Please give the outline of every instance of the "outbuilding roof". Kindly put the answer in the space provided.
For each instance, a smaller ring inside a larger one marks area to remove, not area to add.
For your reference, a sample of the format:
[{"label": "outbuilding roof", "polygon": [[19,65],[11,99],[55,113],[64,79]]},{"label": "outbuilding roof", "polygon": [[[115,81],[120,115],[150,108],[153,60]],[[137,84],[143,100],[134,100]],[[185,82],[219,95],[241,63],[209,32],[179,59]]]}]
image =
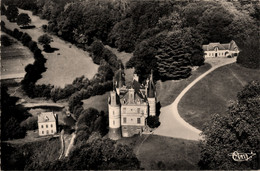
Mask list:
[{"label": "outbuilding roof", "polygon": [[38,115],[38,123],[51,122],[55,122],[56,120],[53,112],[44,112]]},{"label": "outbuilding roof", "polygon": [[229,50],[234,51],[238,49],[238,48],[235,42],[233,40],[229,43],[222,44],[218,42],[210,43],[207,45],[203,45],[202,48],[204,51],[213,51],[215,48],[216,47],[220,50]]}]

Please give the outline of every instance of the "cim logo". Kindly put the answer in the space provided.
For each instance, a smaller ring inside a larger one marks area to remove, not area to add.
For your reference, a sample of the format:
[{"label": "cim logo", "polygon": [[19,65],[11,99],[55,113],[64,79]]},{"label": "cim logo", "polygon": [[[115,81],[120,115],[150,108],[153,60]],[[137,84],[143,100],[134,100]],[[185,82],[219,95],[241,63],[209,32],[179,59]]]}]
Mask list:
[{"label": "cim logo", "polygon": [[240,162],[244,161],[248,161],[252,159],[252,157],[256,155],[256,153],[253,153],[251,150],[251,153],[240,153],[236,151],[234,151],[234,152],[227,155],[232,156],[232,159],[235,161]]}]

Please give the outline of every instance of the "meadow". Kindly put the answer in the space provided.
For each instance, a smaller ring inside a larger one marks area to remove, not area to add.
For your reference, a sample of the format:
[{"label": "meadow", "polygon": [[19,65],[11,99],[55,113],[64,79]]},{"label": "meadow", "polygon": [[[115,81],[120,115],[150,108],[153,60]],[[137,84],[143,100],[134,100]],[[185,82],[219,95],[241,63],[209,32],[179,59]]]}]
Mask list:
[{"label": "meadow", "polygon": [[28,48],[23,46],[20,42],[17,41],[13,38],[2,32],[1,31],[1,35],[5,35],[8,36],[12,43],[12,45],[8,46],[1,46],[1,53],[0,51],[1,59],[1,77],[5,79],[10,78],[23,77],[24,73],[25,75],[25,71],[24,69],[26,65],[31,64],[34,62],[33,54],[31,52]]},{"label": "meadow", "polygon": [[211,73],[201,80],[188,91],[180,101],[178,108],[180,115],[189,123],[199,129],[202,129],[204,123],[209,121],[212,114],[217,113],[223,115],[227,112],[228,107],[231,102],[232,101],[236,100],[237,93],[242,90],[245,85],[250,81],[255,80],[260,80],[260,70],[251,69],[245,68],[235,63],[233,63],[217,69]]}]

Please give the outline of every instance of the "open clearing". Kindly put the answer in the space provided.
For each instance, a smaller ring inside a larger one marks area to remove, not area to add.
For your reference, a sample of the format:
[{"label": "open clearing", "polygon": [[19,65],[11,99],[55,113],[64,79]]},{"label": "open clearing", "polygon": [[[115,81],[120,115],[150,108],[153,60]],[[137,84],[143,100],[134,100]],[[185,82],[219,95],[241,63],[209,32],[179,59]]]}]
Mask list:
[{"label": "open clearing", "polygon": [[169,170],[175,169],[173,170],[180,169],[199,169],[197,165],[199,158],[199,149],[197,141],[193,141],[181,139],[167,137],[155,135],[143,135],[141,136],[137,135],[130,138],[125,138],[118,141],[118,143],[130,145],[133,149],[138,158],[141,162],[141,167],[147,170],[156,170],[165,169]]},{"label": "open clearing", "polygon": [[221,67],[217,69],[211,73],[201,80],[188,91],[181,100],[178,106],[179,112],[183,119],[198,129],[202,129],[204,123],[209,121],[211,115],[215,113],[225,114],[228,108],[229,101],[236,100],[237,93],[242,90],[243,86],[245,86],[249,81],[254,80],[260,80],[260,70],[257,70],[245,68],[235,63]]},{"label": "open clearing", "polygon": [[[70,84],[77,77],[84,75],[90,79],[97,73],[98,65],[94,64],[88,52],[82,50],[73,45],[62,40],[56,36],[52,35],[54,41],[50,44],[52,48],[60,49],[52,53],[43,53],[43,54],[47,60],[45,64],[47,71],[42,74],[42,79],[38,80],[37,84],[51,84],[57,86],[63,87],[67,84]],[[6,16],[1,16],[2,21],[4,21],[6,27],[12,30],[15,28],[19,29],[19,30],[27,33],[31,36],[33,40],[37,42],[39,36],[43,35],[44,33],[41,27],[43,24],[47,24],[48,22],[47,20],[43,20],[36,16],[32,15],[32,12],[25,10],[19,9],[19,13],[27,13],[31,17],[32,21],[31,25],[35,25],[36,27],[32,29],[20,29],[16,23],[10,23],[6,18]]]},{"label": "open clearing", "polygon": [[12,43],[12,45],[5,47],[7,46],[1,46],[1,50],[0,54],[1,58],[1,77],[2,79],[6,79],[20,77],[21,74],[22,78],[25,74],[25,70],[24,69],[28,64],[32,64],[34,61],[33,55],[30,50],[26,47],[25,47],[19,42],[10,36],[2,32],[1,31],[1,35],[5,35],[9,37]]},{"label": "open clearing", "polygon": [[90,108],[91,107],[97,109],[99,111],[104,111],[106,114],[108,111],[108,106],[107,102],[108,100],[109,92],[106,93],[102,95],[99,95],[88,98],[90,99],[82,100],[84,109]]},{"label": "open clearing", "polygon": [[159,101],[162,107],[166,106],[172,103],[182,90],[190,83],[194,80],[200,75],[211,68],[211,65],[207,63],[206,63],[202,66],[201,66],[196,70],[192,71],[192,75],[189,78],[180,80],[169,80],[164,82],[160,81],[157,81],[156,85],[157,101]]}]

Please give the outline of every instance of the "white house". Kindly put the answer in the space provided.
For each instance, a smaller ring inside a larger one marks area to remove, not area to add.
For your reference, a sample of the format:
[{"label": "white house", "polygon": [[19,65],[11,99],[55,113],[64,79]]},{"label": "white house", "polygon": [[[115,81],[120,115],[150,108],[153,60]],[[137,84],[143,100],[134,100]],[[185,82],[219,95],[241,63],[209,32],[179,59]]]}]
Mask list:
[{"label": "white house", "polygon": [[234,57],[238,56],[239,50],[235,42],[233,40],[229,43],[225,44],[220,44],[219,42],[215,43],[210,43],[207,45],[203,45],[202,47],[204,51],[204,56],[205,58],[212,57]]},{"label": "white house", "polygon": [[52,112],[44,112],[46,113],[42,113],[38,115],[38,126],[39,134],[40,136],[51,135],[55,134],[57,131],[57,114],[55,114]]}]

